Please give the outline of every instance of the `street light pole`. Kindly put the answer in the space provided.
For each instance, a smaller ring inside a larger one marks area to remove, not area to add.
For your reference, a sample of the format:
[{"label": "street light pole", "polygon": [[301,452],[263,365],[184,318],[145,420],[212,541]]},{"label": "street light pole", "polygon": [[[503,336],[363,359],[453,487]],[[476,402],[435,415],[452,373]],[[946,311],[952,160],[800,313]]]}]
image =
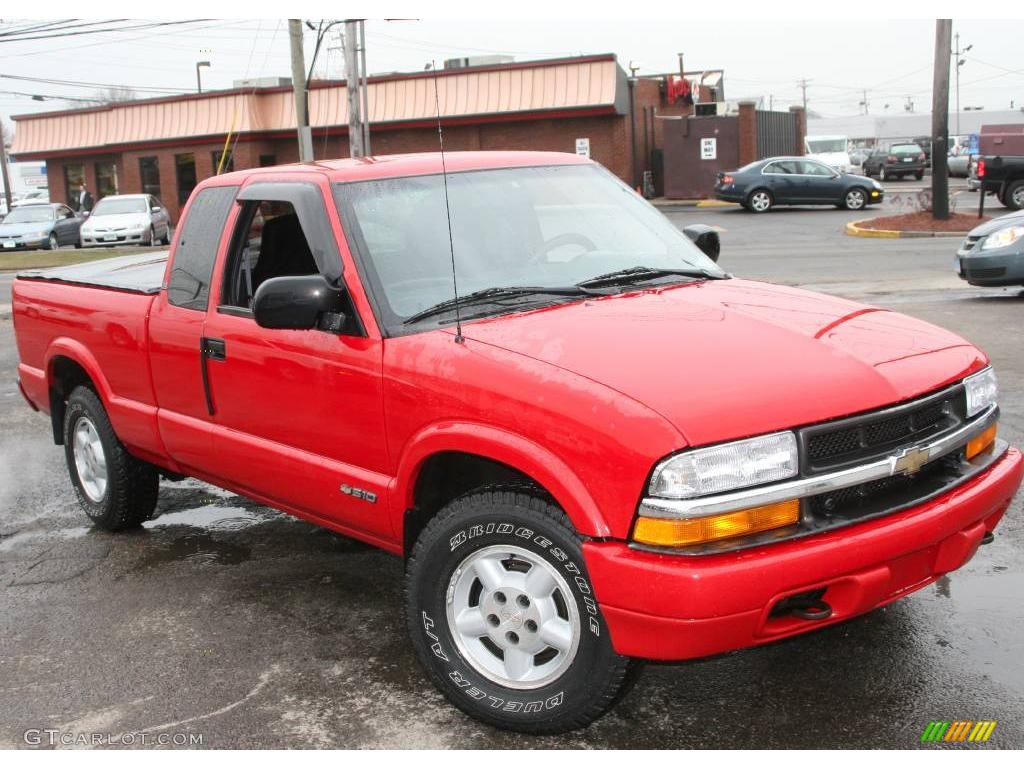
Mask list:
[{"label": "street light pole", "polygon": [[202,94],[201,74],[201,70],[202,67],[211,67],[211,61],[201,61],[196,63],[197,92],[197,93]]},{"label": "street light pole", "polygon": [[960,69],[966,60],[959,57],[973,48],[972,44],[967,45],[962,51],[959,46],[960,36],[958,32],[954,35],[955,43],[955,51],[954,53],[956,61],[955,74],[955,90],[956,112],[956,135],[960,136],[960,88],[959,75]]},{"label": "street light pole", "polygon": [[6,202],[6,210],[9,214],[12,207],[12,195],[8,170],[5,137],[2,117],[0,120],[0,173],[2,177],[4,189],[4,198]]}]

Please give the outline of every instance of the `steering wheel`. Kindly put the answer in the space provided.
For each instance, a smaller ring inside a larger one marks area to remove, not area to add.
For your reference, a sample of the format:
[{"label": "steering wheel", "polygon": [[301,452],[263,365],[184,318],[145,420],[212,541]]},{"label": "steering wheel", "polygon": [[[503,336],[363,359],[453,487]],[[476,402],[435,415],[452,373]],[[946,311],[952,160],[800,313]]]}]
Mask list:
[{"label": "steering wheel", "polygon": [[583,248],[586,253],[597,249],[596,244],[589,238],[583,234],[571,232],[567,232],[553,237],[542,243],[537,252],[532,255],[529,261],[532,263],[538,262],[551,251],[556,248],[568,245],[577,245]]}]

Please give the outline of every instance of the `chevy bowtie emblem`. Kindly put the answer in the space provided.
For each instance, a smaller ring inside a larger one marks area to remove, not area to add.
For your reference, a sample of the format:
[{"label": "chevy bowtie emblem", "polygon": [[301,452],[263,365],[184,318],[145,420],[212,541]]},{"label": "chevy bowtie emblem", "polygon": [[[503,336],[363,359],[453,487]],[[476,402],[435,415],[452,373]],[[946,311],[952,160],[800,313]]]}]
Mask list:
[{"label": "chevy bowtie emblem", "polygon": [[930,455],[929,449],[922,447],[913,447],[904,450],[903,452],[891,458],[893,475],[902,474],[910,475],[916,473],[928,462]]}]

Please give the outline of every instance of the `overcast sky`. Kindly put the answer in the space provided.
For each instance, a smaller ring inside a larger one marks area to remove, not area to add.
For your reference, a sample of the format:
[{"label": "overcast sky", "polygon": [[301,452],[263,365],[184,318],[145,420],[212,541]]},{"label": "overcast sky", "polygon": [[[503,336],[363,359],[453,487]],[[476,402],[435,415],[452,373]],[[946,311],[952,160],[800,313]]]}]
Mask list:
[{"label": "overcast sky", "polygon": [[[677,52],[684,52],[687,70],[724,68],[727,99],[770,97],[777,108],[800,102],[797,79],[808,78],[808,107],[826,116],[859,114],[865,88],[871,114],[903,112],[909,96],[916,112],[930,110],[934,32],[933,20],[839,21],[588,20],[580,18],[571,20],[435,20],[367,22],[367,55],[369,72],[422,70],[426,62],[464,55],[511,54],[519,60],[585,53],[615,52],[625,70],[634,61],[642,74],[675,70]],[[26,42],[0,42],[0,74],[132,87],[140,97],[195,90],[195,61],[210,60],[212,67],[203,71],[204,89],[226,88],[241,77],[289,76],[287,20],[214,20],[183,27]],[[955,20],[962,46],[974,44],[961,70],[961,105],[996,110],[1024,106],[1024,20]],[[0,78],[0,112],[1,116],[64,108],[64,101],[35,101],[9,92],[88,98],[96,88]],[[333,39],[319,57],[318,73],[334,78],[344,78],[341,55]],[[4,18],[0,32],[25,23]],[[307,36],[307,65],[312,52],[312,38]]]}]

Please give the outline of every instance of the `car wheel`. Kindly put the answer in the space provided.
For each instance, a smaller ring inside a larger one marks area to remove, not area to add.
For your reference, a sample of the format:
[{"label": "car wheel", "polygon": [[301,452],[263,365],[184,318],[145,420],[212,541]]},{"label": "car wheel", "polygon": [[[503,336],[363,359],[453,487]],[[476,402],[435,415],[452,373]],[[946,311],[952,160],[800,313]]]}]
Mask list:
[{"label": "car wheel", "polygon": [[405,593],[408,626],[415,651],[436,687],[457,707],[470,716],[497,727],[529,733],[558,733],[586,726],[600,716],[624,694],[640,665],[615,653],[586,572],[580,538],[551,499],[532,486],[494,486],[462,496],[444,507],[420,534],[407,564]]},{"label": "car wheel", "polygon": [[750,194],[747,201],[747,205],[748,209],[755,213],[764,213],[769,211],[773,204],[773,199],[771,193],[765,189],[757,189]]},{"label": "car wheel", "polygon": [[1003,201],[1005,206],[1013,210],[1019,210],[1024,208],[1024,180],[1018,180],[1009,185],[1003,196]]},{"label": "car wheel", "polygon": [[919,172],[914,174],[914,178],[917,180],[922,180],[924,175],[924,173],[923,172]]},{"label": "car wheel", "polygon": [[884,165],[879,165],[879,179],[882,181],[889,180],[889,175],[887,173]]},{"label": "car wheel", "polygon": [[863,209],[867,203],[867,196],[864,190],[860,188],[855,188],[848,191],[844,198],[844,208],[855,211]]},{"label": "car wheel", "polygon": [[156,236],[155,230],[151,225],[149,232],[148,242],[146,244],[150,247],[155,247],[158,243]]},{"label": "car wheel", "polygon": [[110,531],[118,531],[137,526],[150,517],[156,505],[159,486],[159,476],[156,467],[131,456],[117,438],[99,397],[89,387],[79,386],[70,394],[64,414],[63,433],[66,461],[78,501],[96,527]]},{"label": "car wheel", "polygon": [[46,246],[46,250],[57,250],[59,247],[59,242],[56,234],[51,232],[48,238]]}]

